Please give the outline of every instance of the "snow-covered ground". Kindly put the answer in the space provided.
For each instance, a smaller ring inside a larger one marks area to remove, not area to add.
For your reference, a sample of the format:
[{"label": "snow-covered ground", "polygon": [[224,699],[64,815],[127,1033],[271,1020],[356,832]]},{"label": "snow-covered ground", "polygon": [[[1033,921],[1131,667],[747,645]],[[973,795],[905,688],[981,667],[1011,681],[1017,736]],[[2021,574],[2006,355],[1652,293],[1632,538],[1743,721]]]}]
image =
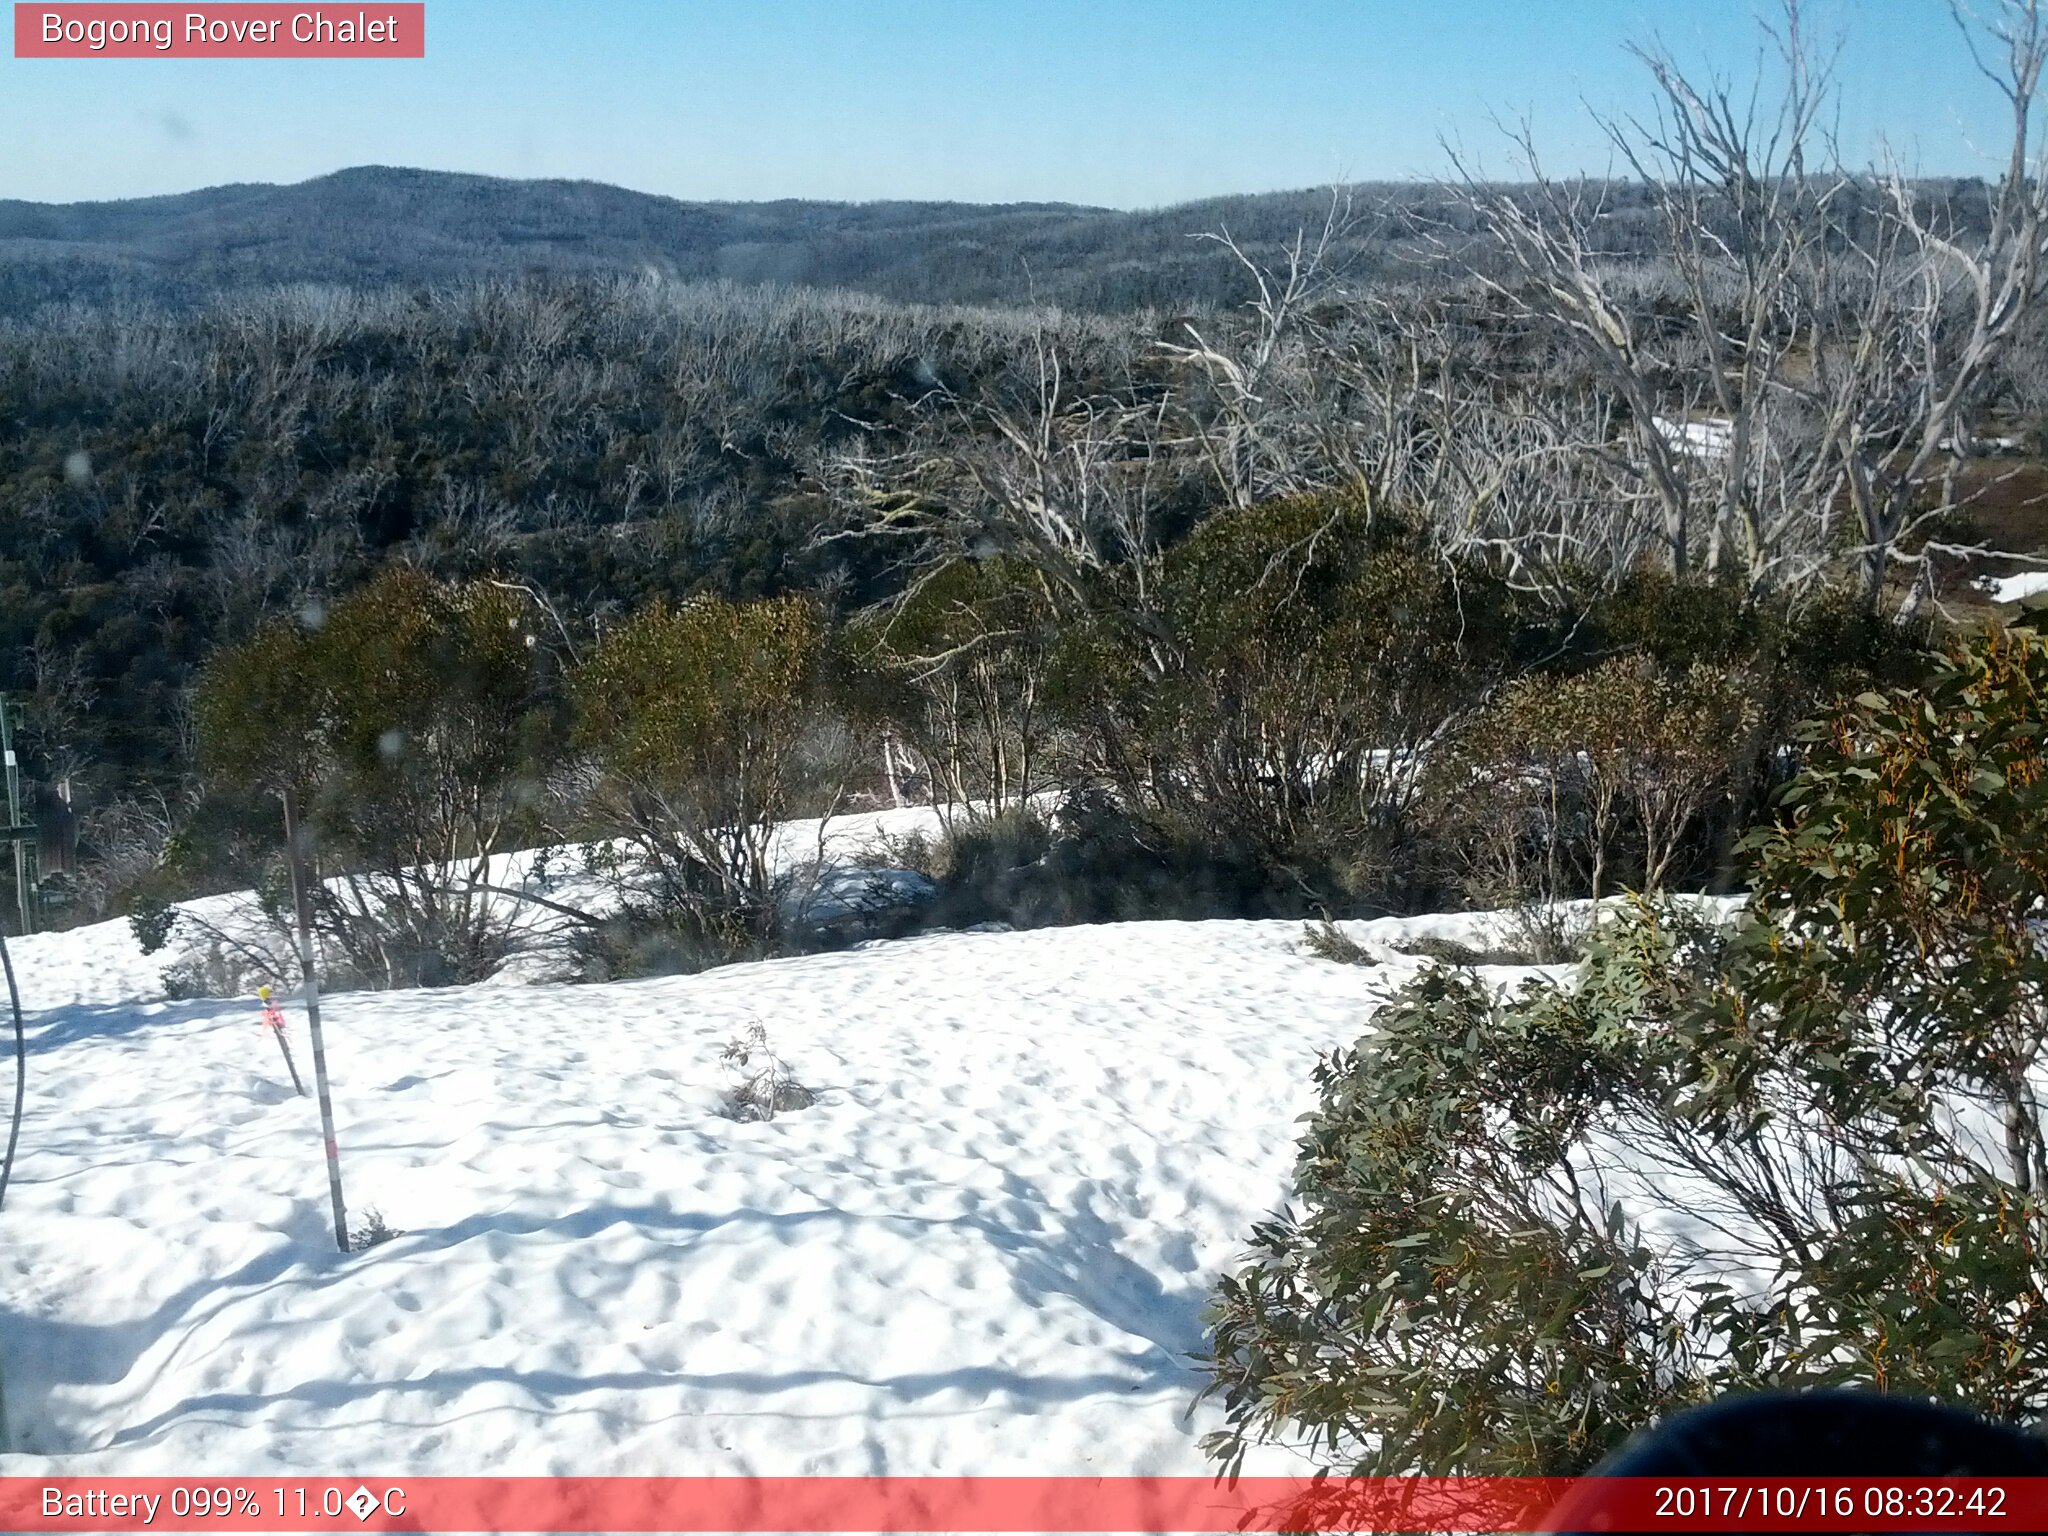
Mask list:
[{"label": "snow-covered ground", "polygon": [[1995,603],[2016,603],[2034,595],[2048,590],[2048,571],[2030,571],[2008,576],[1985,578],[1978,585],[1988,593]]},{"label": "snow-covered ground", "polygon": [[[36,937],[14,955],[25,990],[46,1003],[112,1003],[163,996],[167,970],[204,950],[215,933],[270,956],[283,974],[295,974],[297,961],[291,933],[273,930],[248,892],[186,901],[178,910],[196,920],[175,926],[169,945],[147,955],[126,923],[112,923]],[[900,893],[920,877],[889,867],[891,847],[912,836],[937,837],[944,832],[943,812],[930,807],[912,807],[782,823],[770,851],[779,866],[793,877],[791,897],[800,917],[819,922],[850,911],[876,891]],[[586,848],[553,849],[548,879],[536,882],[534,854],[525,851],[491,859],[488,880],[507,891],[530,890],[578,909],[599,913],[611,909],[612,894],[586,871]],[[563,968],[548,942],[570,926],[549,909],[503,897],[510,924],[528,948],[506,965],[503,982],[554,979]]]},{"label": "snow-covered ground", "polygon": [[[1213,1409],[1189,1417],[1204,1297],[1255,1221],[1283,1198],[1315,1054],[1358,1035],[1376,1000],[1421,962],[1344,966],[1303,954],[1299,924],[1217,922],[936,935],[686,977],[602,986],[531,985],[335,996],[325,1009],[341,1154],[353,1214],[374,1207],[403,1235],[351,1256],[334,1250],[314,1103],[294,1097],[252,1000],[162,1002],[160,972],[121,923],[15,942],[33,1058],[21,1156],[0,1222],[0,1341],[15,1473],[1198,1473]],[[818,1103],[761,1124],[723,1118],[720,1047],[758,1022]],[[1485,944],[1485,919],[1463,916],[1346,925],[1373,946],[1426,934]],[[294,1049],[307,1069],[303,1021],[293,1009]]]}]

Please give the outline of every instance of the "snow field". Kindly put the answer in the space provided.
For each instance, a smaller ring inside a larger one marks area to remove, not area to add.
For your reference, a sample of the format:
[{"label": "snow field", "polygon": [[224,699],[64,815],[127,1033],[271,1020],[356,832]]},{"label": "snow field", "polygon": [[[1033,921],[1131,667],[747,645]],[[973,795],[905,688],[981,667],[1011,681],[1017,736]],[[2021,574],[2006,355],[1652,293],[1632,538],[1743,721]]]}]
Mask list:
[{"label": "snow field", "polygon": [[[1283,1200],[1315,1054],[1356,1037],[1376,1000],[1421,962],[1346,967],[1302,954],[1299,924],[1207,922],[941,935],[648,982],[341,994],[323,1008],[352,1225],[373,1206],[403,1235],[355,1255],[335,1252],[313,1100],[296,1098],[252,1000],[152,1002],[153,972],[122,923],[16,941],[33,1050],[29,1110],[0,1253],[0,1348],[15,1444],[9,1473],[1206,1473],[1195,1439],[1218,1418],[1188,1414],[1204,1298],[1257,1219]],[[719,1047],[757,1020],[819,1103],[756,1125],[723,1118]],[[1425,933],[1483,943],[1482,917],[1347,924],[1368,945]],[[294,1050],[311,1076],[302,1016],[292,1007]]]},{"label": "snow field", "polygon": [[2018,603],[2029,597],[2048,590],[2048,571],[2028,571],[2009,576],[1984,578],[1977,584],[1989,593],[1993,602],[2003,604]]}]

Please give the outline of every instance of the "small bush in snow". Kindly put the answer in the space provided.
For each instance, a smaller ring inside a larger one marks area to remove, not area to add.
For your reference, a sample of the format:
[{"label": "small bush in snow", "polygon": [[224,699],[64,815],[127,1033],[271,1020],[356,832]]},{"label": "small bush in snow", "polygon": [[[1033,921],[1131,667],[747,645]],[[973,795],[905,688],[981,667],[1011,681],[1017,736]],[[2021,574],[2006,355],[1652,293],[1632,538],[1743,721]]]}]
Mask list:
[{"label": "small bush in snow", "polygon": [[1501,952],[1509,958],[1481,963],[1553,965],[1578,962],[1586,956],[1598,908],[1556,901],[1531,900],[1509,907],[1501,920]]},{"label": "small bush in snow", "polygon": [[1281,890],[1271,869],[1245,850],[1209,841],[1187,825],[1171,828],[1133,813],[1112,795],[1093,790],[1074,793],[1050,817],[1031,809],[984,821],[957,824],[949,835],[901,859],[936,881],[937,895],[921,912],[922,926],[966,930],[992,922],[1022,928],[1154,918],[1202,919],[1237,916],[1300,916],[1305,899],[1299,887]]},{"label": "small bush in snow", "polygon": [[788,1065],[771,1049],[764,1026],[755,1023],[740,1037],[726,1044],[720,1059],[735,1079],[725,1098],[729,1117],[743,1121],[770,1120],[783,1111],[805,1108],[815,1102],[815,1094],[796,1081]]},{"label": "small bush in snow", "polygon": [[492,857],[538,838],[538,754],[544,740],[543,671],[526,599],[499,583],[447,585],[402,566],[387,569],[336,604],[314,626],[277,619],[207,662],[194,703],[200,756],[208,781],[262,806],[265,831],[276,832],[274,791],[293,789],[302,808],[313,882],[308,897],[330,982],[384,987],[473,983],[492,975],[515,948],[531,917],[524,907],[489,892]]},{"label": "small bush in snow", "polygon": [[1113,787],[1138,849],[1187,865],[1196,853],[1218,886],[1209,916],[1406,909],[1426,879],[1415,824],[1418,756],[1499,672],[1509,596],[1499,577],[1476,565],[1462,568],[1419,529],[1358,498],[1318,495],[1286,498],[1213,515],[1162,555],[1147,598],[1160,610],[1150,629],[1071,627],[1052,680],[1055,705],[1074,719],[1100,781]]},{"label": "small bush in snow", "polygon": [[1001,556],[952,562],[913,584],[900,603],[868,618],[854,636],[868,672],[863,681],[867,707],[892,727],[887,759],[898,784],[921,785],[933,800],[967,821],[1025,810],[1034,794],[1053,786],[1057,739],[1047,726],[1045,699],[1047,673],[1060,630],[1053,609],[1024,564]]},{"label": "small bush in snow", "polygon": [[349,1248],[351,1252],[362,1251],[390,1240],[403,1234],[399,1230],[390,1226],[380,1210],[371,1206],[363,1212],[363,1222],[349,1234]]},{"label": "small bush in snow", "polygon": [[192,952],[165,968],[162,980],[166,997],[174,1001],[201,998],[228,998],[246,996],[260,982],[273,979],[272,973],[214,939],[204,949]]},{"label": "small bush in snow", "polygon": [[613,628],[569,678],[577,738],[597,775],[591,812],[617,834],[600,872],[622,896],[685,931],[772,951],[786,940],[787,916],[798,873],[779,848],[783,822],[811,813],[831,814],[842,802],[857,761],[854,733],[835,700],[840,661],[835,637],[820,604],[794,596],[735,603],[706,595],[676,607],[658,601]]},{"label": "small bush in snow", "polygon": [[1454,940],[1432,935],[1422,935],[1395,946],[1404,954],[1430,959],[1440,964],[1462,968],[1485,966],[1524,966],[1548,962],[1538,958],[1530,949],[1516,946],[1500,946],[1482,949]]},{"label": "small bush in snow", "polygon": [[129,919],[130,928],[144,955],[152,955],[163,949],[168,942],[179,917],[178,910],[160,900],[153,899],[140,903]]},{"label": "small bush in snow", "polygon": [[1326,920],[1319,923],[1310,923],[1304,927],[1303,946],[1306,951],[1315,956],[1340,963],[1367,966],[1379,964],[1377,958],[1367,949],[1349,938],[1332,922]]},{"label": "small bush in snow", "polygon": [[1513,684],[1464,731],[1457,747],[1433,764],[1432,789],[1460,861],[1467,895],[1488,904],[1522,901],[1550,910],[1563,897],[1611,895],[1624,883],[1655,891],[1680,871],[1702,825],[1758,750],[1755,684],[1704,663],[1669,674],[1647,655],[1616,657],[1582,673],[1528,676]]},{"label": "small bush in snow", "polygon": [[714,967],[786,952],[784,947],[764,941],[741,922],[725,922],[689,911],[667,910],[639,900],[574,931],[567,939],[570,973],[578,980],[600,983],[642,977],[696,973]]}]

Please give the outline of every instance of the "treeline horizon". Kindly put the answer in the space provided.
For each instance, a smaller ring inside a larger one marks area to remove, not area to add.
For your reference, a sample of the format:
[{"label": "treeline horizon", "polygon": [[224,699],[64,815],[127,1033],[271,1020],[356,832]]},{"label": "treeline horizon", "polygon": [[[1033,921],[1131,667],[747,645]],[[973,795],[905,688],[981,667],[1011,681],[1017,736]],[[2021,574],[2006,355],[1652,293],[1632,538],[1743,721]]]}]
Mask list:
[{"label": "treeline horizon", "polygon": [[[1217,196],[1162,207],[1126,210],[1057,203],[982,204],[907,200],[690,202],[593,181],[529,180],[366,165],[291,184],[232,184],[165,196],[59,204],[0,199],[0,318],[22,318],[65,303],[195,306],[269,287],[309,284],[367,290],[549,275],[853,290],[906,303],[1057,307],[1100,314],[1213,310],[1245,303],[1255,291],[1241,262],[1209,236],[1226,232],[1247,251],[1270,262],[1341,202],[1350,213],[1337,257],[1355,282],[1400,282],[1426,278],[1448,255],[1474,256],[1477,227],[1459,183],[1429,180],[1368,182]],[[1605,201],[1605,256],[1618,262],[1651,260],[1660,247],[1655,201],[1632,179],[1588,178],[1580,183]],[[1929,177],[1914,184],[1970,232],[1987,218],[1988,189],[1980,178]],[[1529,193],[1534,183],[1490,182],[1494,190]]]}]

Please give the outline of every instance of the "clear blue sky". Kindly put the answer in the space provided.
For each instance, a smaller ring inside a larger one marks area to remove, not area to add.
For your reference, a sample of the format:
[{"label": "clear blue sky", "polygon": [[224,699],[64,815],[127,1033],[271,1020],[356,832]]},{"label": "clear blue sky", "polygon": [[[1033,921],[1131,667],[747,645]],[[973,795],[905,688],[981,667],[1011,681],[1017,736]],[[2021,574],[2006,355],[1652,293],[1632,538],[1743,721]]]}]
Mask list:
[{"label": "clear blue sky", "polygon": [[[685,198],[954,198],[980,201],[1059,200],[1145,208],[1213,194],[1439,173],[1445,135],[1510,170],[1489,114],[1532,118],[1552,169],[1606,167],[1583,103],[1610,110],[1644,103],[1643,74],[1623,45],[1660,37],[1679,57],[1747,73],[1760,40],[1749,0],[428,0],[424,61],[77,61],[0,58],[0,196],[65,201],[151,195],[234,181],[294,182],[353,164],[382,163],[513,176],[590,178]],[[1995,98],[1972,70],[1943,0],[1814,0],[1813,19],[1844,42],[1842,134],[1858,159],[1885,141],[1922,173],[1985,173],[1998,136]]]}]

